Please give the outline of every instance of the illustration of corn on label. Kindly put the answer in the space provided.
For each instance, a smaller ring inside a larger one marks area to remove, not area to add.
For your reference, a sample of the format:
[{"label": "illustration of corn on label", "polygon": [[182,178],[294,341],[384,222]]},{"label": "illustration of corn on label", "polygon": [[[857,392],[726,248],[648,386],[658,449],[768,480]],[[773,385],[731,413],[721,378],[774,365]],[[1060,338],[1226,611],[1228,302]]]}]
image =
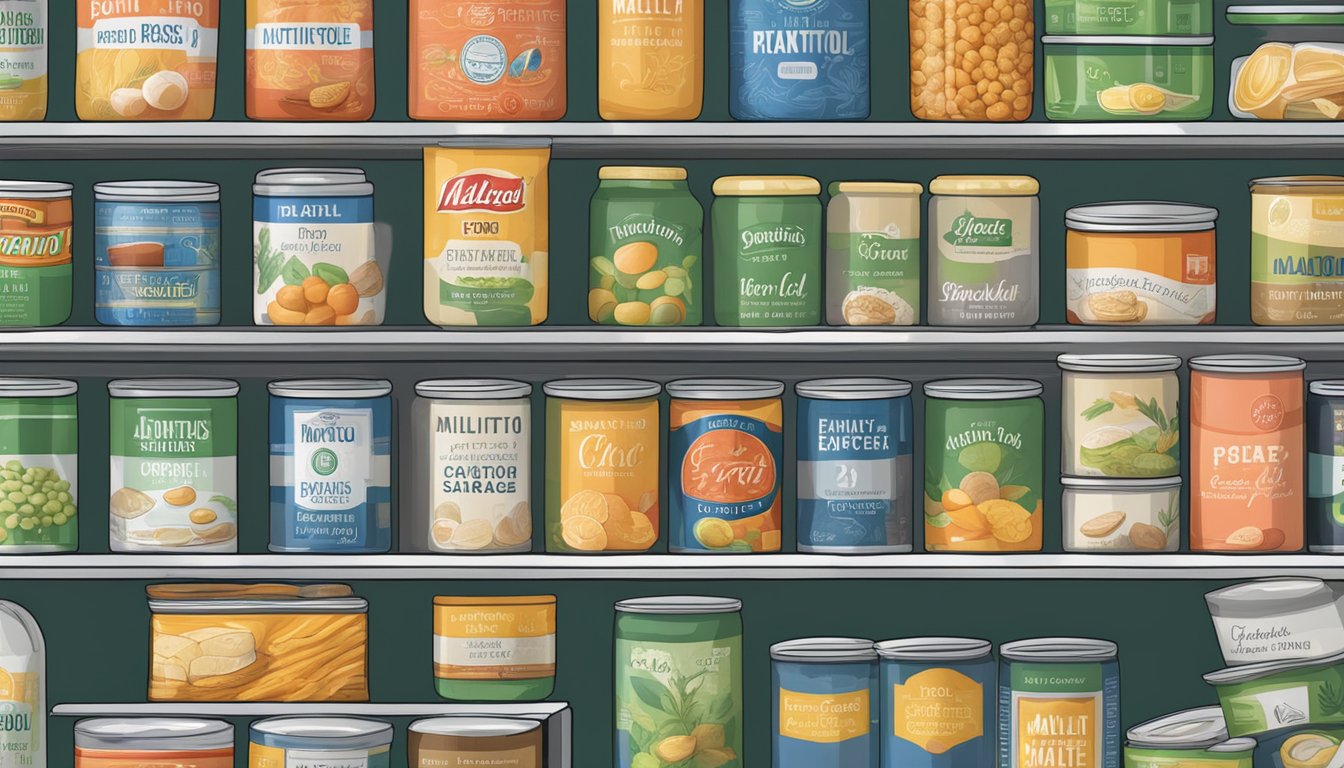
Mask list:
[{"label": "illustration of corn on label", "polygon": [[46,113],[48,85],[48,43],[47,0],[0,0],[0,120],[42,120]]},{"label": "illustration of corn on label", "polygon": [[781,689],[779,693],[779,733],[783,737],[824,744],[833,744],[867,735],[870,731],[870,697],[868,689],[836,694],[813,694]]},{"label": "illustration of corn on label", "polygon": [[554,603],[537,605],[468,605],[454,606],[436,605],[434,613],[434,656],[436,677],[443,679],[529,679],[554,675],[556,667],[555,641],[556,611]]},{"label": "illustration of corn on label", "polygon": [[336,120],[366,119],[372,115],[374,96],[373,0],[319,0],[297,3],[286,0],[247,0],[247,112],[253,119],[291,119]]},{"label": "illustration of corn on label", "polygon": [[953,669],[931,668],[915,674],[902,683],[893,685],[893,731],[896,736],[912,743],[931,754],[942,754],[961,744],[984,736],[984,691],[981,683]]}]

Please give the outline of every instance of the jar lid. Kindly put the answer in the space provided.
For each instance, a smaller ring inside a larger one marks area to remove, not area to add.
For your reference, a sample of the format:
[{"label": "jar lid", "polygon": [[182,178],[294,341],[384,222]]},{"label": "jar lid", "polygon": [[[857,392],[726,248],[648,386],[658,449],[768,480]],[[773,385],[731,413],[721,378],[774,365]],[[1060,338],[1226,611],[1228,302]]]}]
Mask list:
[{"label": "jar lid", "polygon": [[1060,368],[1067,371],[1099,373],[1132,373],[1173,371],[1180,367],[1182,361],[1179,357],[1167,355],[1115,354],[1062,354],[1057,357],[1057,363]]},{"label": "jar lid", "polygon": [[1121,202],[1093,204],[1074,207],[1066,211],[1066,226],[1077,231],[1107,232],[1177,232],[1204,231],[1214,229],[1219,213],[1216,208],[1191,204],[1151,201]]},{"label": "jar lid", "polygon": [[60,182],[17,180],[0,180],[0,197],[12,197],[34,199],[57,199],[66,198],[72,196],[73,184]]},{"label": "jar lid", "polygon": [[237,396],[240,388],[238,383],[230,380],[194,379],[130,379],[109,381],[108,388],[110,396],[125,398],[224,398]]},{"label": "jar lid", "polygon": [[921,195],[924,190],[922,184],[911,182],[853,181],[836,181],[829,184],[828,193],[832,196],[839,194],[896,195]]},{"label": "jar lid", "polygon": [[1324,187],[1344,186],[1344,176],[1318,175],[1299,175],[1297,176],[1265,177],[1251,180],[1249,184],[1253,191],[1257,186],[1284,187]]},{"label": "jar lid", "polygon": [[1121,479],[1101,477],[1069,477],[1065,476],[1060,478],[1061,485],[1066,489],[1121,492],[1126,491],[1148,491],[1179,488],[1182,484],[1182,478],[1178,475],[1170,477]]},{"label": "jar lid", "polygon": [[78,383],[74,381],[57,379],[0,378],[0,398],[21,398],[62,397],[75,394],[78,390]]},{"label": "jar lid", "polygon": [[882,378],[860,378],[842,378],[818,379],[800,382],[795,385],[795,391],[801,397],[825,400],[872,400],[898,398],[910,395],[913,385],[905,381]]},{"label": "jar lid", "polygon": [[1015,661],[1051,663],[1063,663],[1085,661],[1107,661],[1115,658],[1117,654],[1117,644],[1111,641],[1087,638],[1037,638],[1016,641],[1003,644],[1000,648],[1000,653],[1003,658]]},{"label": "jar lid", "polygon": [[612,401],[638,399],[656,396],[661,392],[662,386],[655,382],[632,379],[573,379],[548,382],[543,385],[543,391],[546,396],[568,399],[595,401]]},{"label": "jar lid", "polygon": [[885,659],[912,661],[945,661],[972,660],[986,657],[990,654],[992,646],[990,641],[981,639],[954,637],[916,637],[883,641],[876,644],[875,649],[880,656]]},{"label": "jar lid", "polygon": [[374,190],[373,185],[368,182],[364,171],[356,168],[278,168],[263,171],[257,174],[253,188],[254,194],[260,196],[313,196],[348,197],[371,196]]},{"label": "jar lid", "polygon": [[1042,43],[1046,45],[1104,45],[1129,46],[1213,46],[1214,36],[1127,36],[1119,35],[1113,36],[1099,35],[1077,36],[1061,36],[1047,35],[1042,37]]},{"label": "jar lid", "polygon": [[217,183],[166,180],[164,181],[123,181],[98,183],[94,185],[95,199],[108,201],[131,202],[214,202],[220,200],[220,187]]},{"label": "jar lid", "polygon": [[784,388],[783,382],[762,380],[721,378],[679,380],[668,383],[666,388],[669,396],[679,399],[704,400],[751,400],[777,397],[783,394]]},{"label": "jar lid", "polygon": [[599,180],[632,180],[669,181],[686,180],[688,171],[682,167],[662,166],[604,166],[599,169],[598,176]]},{"label": "jar lid", "polygon": [[1303,370],[1307,364],[1301,359],[1285,356],[1244,354],[1246,355],[1220,355],[1196,357],[1189,360],[1189,365],[1192,370],[1226,373],[1264,373],[1298,371]]},{"label": "jar lid", "polygon": [[943,195],[1016,196],[1031,196],[1039,193],[1040,184],[1035,178],[1028,176],[1000,175],[943,175],[932,180],[928,188],[932,194]]},{"label": "jar lid", "polygon": [[511,605],[554,605],[558,602],[556,595],[532,595],[528,596],[434,596],[433,605],[454,606],[488,606]]},{"label": "jar lid", "polygon": [[230,749],[234,746],[234,730],[232,724],[224,720],[173,717],[144,717],[140,718],[97,718],[80,720],[74,725],[75,746],[83,749],[188,751]]},{"label": "jar lid", "polygon": [[393,727],[390,723],[362,718],[347,717],[280,716],[253,722],[250,727],[251,741],[289,749],[347,750],[368,749],[389,745],[393,736]]},{"label": "jar lid", "polygon": [[1344,396],[1344,380],[1320,380],[1309,383],[1309,389],[1310,393],[1318,395],[1334,397],[1340,396]]},{"label": "jar lid", "polygon": [[874,660],[878,657],[871,640],[856,638],[819,637],[815,638],[804,638],[781,642],[770,646],[771,658],[777,660],[822,663],[838,663]]},{"label": "jar lid", "polygon": [[1227,7],[1226,16],[1229,23],[1239,25],[1277,26],[1292,25],[1316,25],[1323,26],[1344,24],[1344,5],[1288,5],[1235,5]]},{"label": "jar lid", "polygon": [[442,736],[477,738],[493,738],[515,736],[538,730],[542,725],[538,721],[519,718],[465,716],[445,716],[418,720],[411,723],[407,730],[414,733]]},{"label": "jar lid", "polygon": [[1026,398],[1038,396],[1043,392],[1043,385],[1039,382],[1028,380],[1004,379],[956,379],[930,382],[924,385],[924,394],[929,397],[958,400],[1001,400]]},{"label": "jar lid", "polygon": [[1338,597],[1334,589],[1322,580],[1305,577],[1273,577],[1260,579],[1219,589],[1208,593],[1205,598],[1211,613],[1231,618],[1260,617],[1290,613],[1336,602]]},{"label": "jar lid", "polygon": [[1209,706],[1172,713],[1137,725],[1128,730],[1126,736],[1129,744],[1137,747],[1155,749],[1205,749],[1226,741],[1228,736],[1223,712],[1220,706]]},{"label": "jar lid", "polygon": [[501,379],[444,379],[423,381],[416,384],[415,391],[419,396],[436,399],[481,400],[525,398],[530,396],[533,388],[530,383]]},{"label": "jar lid", "polygon": [[777,175],[779,176],[726,176],[718,178],[713,184],[713,194],[721,196],[811,196],[820,195],[821,185],[815,178],[804,176]]},{"label": "jar lid", "polygon": [[268,383],[268,391],[274,396],[311,399],[332,398],[356,399],[381,397],[390,394],[393,388],[392,382],[385,380],[342,379],[314,379],[312,380],[294,380],[276,381]]},{"label": "jar lid", "polygon": [[1288,671],[1301,670],[1338,665],[1344,662],[1344,653],[1339,653],[1331,656],[1312,659],[1282,659],[1230,667],[1203,675],[1204,681],[1212,685],[1238,684]]},{"label": "jar lid", "polygon": [[636,598],[617,602],[615,606],[616,611],[626,613],[680,615],[735,613],[741,610],[742,603],[739,599],[701,596],[664,596],[660,597]]}]

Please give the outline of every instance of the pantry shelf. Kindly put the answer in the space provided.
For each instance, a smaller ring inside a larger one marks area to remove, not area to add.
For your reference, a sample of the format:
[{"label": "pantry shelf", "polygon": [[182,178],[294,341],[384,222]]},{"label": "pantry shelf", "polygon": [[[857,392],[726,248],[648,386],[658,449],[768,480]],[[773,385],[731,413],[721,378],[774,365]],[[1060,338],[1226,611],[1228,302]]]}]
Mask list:
[{"label": "pantry shelf", "polygon": [[453,138],[532,137],[553,139],[556,157],[609,159],[630,158],[705,158],[792,157],[802,152],[811,157],[927,157],[968,159],[1016,157],[1124,157],[1244,158],[1249,144],[1259,157],[1335,158],[1344,146],[1344,132],[1331,123],[1275,124],[1248,121],[1181,123],[1043,123],[997,124],[905,122],[754,123],[750,122],[631,123],[627,122],[446,123],[386,122],[353,123],[294,123],[230,122],[112,124],[83,122],[18,124],[5,127],[0,146],[1,159],[213,158],[360,159],[419,159],[422,146]]}]

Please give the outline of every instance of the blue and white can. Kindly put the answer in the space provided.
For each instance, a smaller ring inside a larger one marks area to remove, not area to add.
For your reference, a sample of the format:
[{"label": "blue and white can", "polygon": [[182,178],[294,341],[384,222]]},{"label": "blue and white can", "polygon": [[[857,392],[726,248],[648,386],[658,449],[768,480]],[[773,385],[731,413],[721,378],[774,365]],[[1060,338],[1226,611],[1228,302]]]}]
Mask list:
[{"label": "blue and white can", "polygon": [[730,112],[737,120],[862,120],[870,115],[869,0],[730,0]]},{"label": "blue and white can", "polygon": [[270,511],[271,525],[270,550],[277,552],[370,553],[389,551],[391,542],[392,383],[381,380],[332,380],[280,381],[270,383]]},{"label": "blue and white can", "polygon": [[186,181],[126,181],[95,184],[95,221],[96,319],[100,324],[122,326],[206,326],[219,324],[221,308],[220,249],[220,193],[218,184]]},{"label": "blue and white can", "polygon": [[843,553],[895,553],[912,551],[912,449],[913,420],[909,382],[881,378],[843,378],[806,381],[797,384],[797,546],[800,552]]}]

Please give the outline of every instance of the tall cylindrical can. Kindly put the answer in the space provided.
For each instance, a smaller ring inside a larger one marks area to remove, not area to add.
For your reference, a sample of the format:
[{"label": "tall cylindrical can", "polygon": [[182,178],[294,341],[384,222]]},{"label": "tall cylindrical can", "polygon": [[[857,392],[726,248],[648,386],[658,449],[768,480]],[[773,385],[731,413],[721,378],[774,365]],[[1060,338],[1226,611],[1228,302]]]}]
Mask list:
[{"label": "tall cylindrical can", "polygon": [[822,637],[793,640],[774,644],[770,649],[772,665],[773,768],[878,768],[879,755],[877,689],[877,654],[870,639]]},{"label": "tall cylindrical can", "polygon": [[68,380],[0,378],[0,553],[72,552],[78,548],[77,498],[78,458],[77,382]]},{"label": "tall cylindrical can", "polygon": [[1306,529],[1308,548],[1314,552],[1335,553],[1344,552],[1344,381],[1311,381],[1307,406],[1306,429],[1308,464],[1306,511]]},{"label": "tall cylindrical can", "polygon": [[998,735],[999,768],[1030,768],[1068,765],[1077,768],[1120,768],[1123,733],[1120,726],[1120,678],[1116,643],[1088,638],[1038,638],[1011,642],[1000,646]]},{"label": "tall cylindrical can", "polygon": [[989,640],[953,637],[900,638],[875,644],[880,658],[880,718],[882,738],[883,768],[959,768],[963,766],[992,766],[995,758],[996,730],[996,670]]},{"label": "tall cylindrical can", "polygon": [[598,112],[604,120],[694,120],[701,114],[703,100],[705,0],[676,0],[672,2],[598,2]]}]

